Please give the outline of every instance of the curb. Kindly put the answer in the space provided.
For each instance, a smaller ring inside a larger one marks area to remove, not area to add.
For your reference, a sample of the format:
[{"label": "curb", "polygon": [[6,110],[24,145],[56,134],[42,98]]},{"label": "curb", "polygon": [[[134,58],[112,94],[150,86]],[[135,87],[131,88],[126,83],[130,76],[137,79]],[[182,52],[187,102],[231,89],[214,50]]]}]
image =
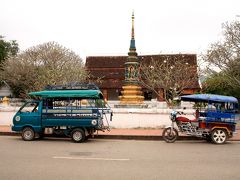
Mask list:
[{"label": "curb", "polygon": [[[164,141],[162,137],[163,136],[151,135],[94,135],[94,138],[92,139],[104,139],[127,140],[142,140],[159,141]],[[204,140],[204,139],[196,137],[188,136],[179,136],[177,140],[178,141],[195,140]],[[15,132],[0,132],[0,136],[21,136],[21,133]],[[56,137],[67,138],[66,136],[46,135],[44,136],[47,137]],[[227,141],[240,141],[240,139],[233,139],[231,138]]]},{"label": "curb", "polygon": [[10,132],[0,132],[0,136],[20,136],[21,134],[22,133]]},{"label": "curb", "polygon": [[[163,136],[159,136],[143,135],[96,135],[98,136],[94,136],[94,138],[99,139],[108,139],[125,140],[142,140],[159,141],[164,141],[162,137]],[[179,136],[177,140],[184,140],[182,141],[187,140],[202,140],[201,138],[186,136]]]}]

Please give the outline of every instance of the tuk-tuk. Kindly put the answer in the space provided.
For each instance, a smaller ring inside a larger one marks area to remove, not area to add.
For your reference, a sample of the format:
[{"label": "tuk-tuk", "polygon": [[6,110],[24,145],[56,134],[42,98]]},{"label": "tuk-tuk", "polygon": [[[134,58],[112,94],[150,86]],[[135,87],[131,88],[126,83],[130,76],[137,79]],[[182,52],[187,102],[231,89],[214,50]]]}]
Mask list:
[{"label": "tuk-tuk", "polygon": [[[238,101],[235,97],[229,96],[218,95],[208,94],[195,94],[193,95],[189,95],[181,96],[181,100],[184,101],[194,102],[195,103],[194,107],[196,110],[194,119],[190,119],[184,116],[185,113],[182,111],[175,111],[171,112],[170,117],[172,124],[170,127],[166,127],[163,132],[162,136],[165,141],[170,143],[175,142],[178,136],[178,132],[184,133],[186,135],[190,136],[201,137],[205,139],[209,142],[212,142],[216,144],[222,144],[226,142],[228,138],[231,138],[236,131],[236,121],[238,110]],[[176,128],[175,123],[177,126]]]},{"label": "tuk-tuk", "polygon": [[31,141],[38,137],[42,137],[46,134],[65,135],[72,138],[73,142],[84,142],[89,137],[93,135],[95,131],[99,130],[103,131],[109,128],[108,120],[112,120],[112,110],[104,100],[101,92],[96,85],[94,86],[87,84],[75,87],[70,87],[52,86],[43,91],[33,92],[29,93],[30,96],[35,97],[34,99],[24,104],[19,110],[13,118],[13,123],[12,130],[15,131],[21,132],[23,141]]}]

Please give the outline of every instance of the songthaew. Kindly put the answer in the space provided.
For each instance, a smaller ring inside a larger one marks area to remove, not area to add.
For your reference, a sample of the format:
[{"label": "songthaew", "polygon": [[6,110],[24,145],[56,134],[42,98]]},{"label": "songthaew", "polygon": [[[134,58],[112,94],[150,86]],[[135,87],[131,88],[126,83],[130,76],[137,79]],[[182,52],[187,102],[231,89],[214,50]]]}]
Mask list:
[{"label": "songthaew", "polygon": [[112,121],[112,110],[104,100],[101,92],[98,87],[93,84],[78,84],[74,86],[48,86],[44,91],[32,92],[28,94],[34,98],[22,106],[13,118],[13,123],[12,130],[15,131],[21,132],[23,140],[28,141],[34,140],[36,138],[40,138],[47,134],[65,135],[72,138],[73,142],[84,142],[87,138],[92,136],[96,130],[102,130],[100,131],[109,130],[109,120]]}]

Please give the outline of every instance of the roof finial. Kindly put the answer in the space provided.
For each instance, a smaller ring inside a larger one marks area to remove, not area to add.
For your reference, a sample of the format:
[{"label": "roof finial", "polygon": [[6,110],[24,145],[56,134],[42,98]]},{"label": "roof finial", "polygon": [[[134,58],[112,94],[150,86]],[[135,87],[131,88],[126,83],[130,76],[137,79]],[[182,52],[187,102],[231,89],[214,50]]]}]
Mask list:
[{"label": "roof finial", "polygon": [[134,11],[133,9],[132,16],[132,39],[134,39]]}]

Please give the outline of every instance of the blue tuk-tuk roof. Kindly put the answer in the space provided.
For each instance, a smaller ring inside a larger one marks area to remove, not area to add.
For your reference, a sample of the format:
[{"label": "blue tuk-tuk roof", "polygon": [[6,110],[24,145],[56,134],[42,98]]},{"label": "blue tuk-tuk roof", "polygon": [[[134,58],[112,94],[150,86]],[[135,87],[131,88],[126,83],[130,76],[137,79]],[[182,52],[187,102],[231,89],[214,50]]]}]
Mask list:
[{"label": "blue tuk-tuk roof", "polygon": [[234,103],[238,103],[238,101],[235,97],[229,96],[218,95],[212,94],[192,94],[194,95],[189,95],[181,96],[181,100],[185,101],[200,102],[225,102]]},{"label": "blue tuk-tuk roof", "polygon": [[98,99],[102,99],[103,97],[103,96],[100,90],[47,90],[43,91],[33,92],[29,93],[30,96],[36,96],[44,98],[75,98],[73,97],[78,98]]}]

